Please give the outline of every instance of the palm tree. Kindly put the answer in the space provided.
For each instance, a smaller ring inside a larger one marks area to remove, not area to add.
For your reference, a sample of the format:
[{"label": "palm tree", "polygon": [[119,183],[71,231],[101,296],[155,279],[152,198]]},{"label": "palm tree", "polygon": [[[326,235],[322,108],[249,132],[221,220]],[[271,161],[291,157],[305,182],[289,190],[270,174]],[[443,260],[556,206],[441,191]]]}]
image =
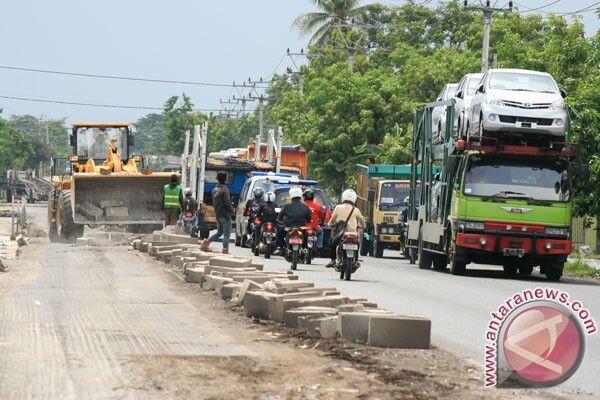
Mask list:
[{"label": "palm tree", "polygon": [[359,6],[361,0],[311,0],[321,11],[302,14],[294,21],[292,26],[300,31],[301,34],[306,35],[313,34],[308,44],[313,45],[322,45],[326,41],[330,34],[337,25],[347,23],[353,20],[360,20],[363,15],[373,7],[373,4]]}]

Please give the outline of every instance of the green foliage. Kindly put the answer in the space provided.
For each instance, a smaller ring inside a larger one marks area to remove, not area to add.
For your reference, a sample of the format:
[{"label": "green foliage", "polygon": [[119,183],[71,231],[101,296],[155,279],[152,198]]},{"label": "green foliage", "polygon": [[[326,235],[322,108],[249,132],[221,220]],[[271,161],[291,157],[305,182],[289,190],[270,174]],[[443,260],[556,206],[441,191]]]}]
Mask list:
[{"label": "green foliage", "polygon": [[209,152],[213,152],[231,148],[246,147],[258,133],[259,129],[258,117],[255,114],[234,119],[218,119],[214,117],[210,118],[208,127],[209,131],[207,147]]},{"label": "green foliage", "polygon": [[203,122],[208,119],[205,115],[201,113],[193,111],[193,104],[188,96],[182,94],[180,103],[178,96],[173,96],[168,99],[165,104],[163,114],[165,119],[163,123],[166,135],[166,140],[163,144],[170,154],[182,154],[184,145],[186,129],[193,133],[194,126]]},{"label": "green foliage", "polygon": [[580,258],[576,258],[574,262],[567,262],[565,265],[565,271],[573,275],[583,277],[589,277],[600,278],[600,270],[594,268],[588,265],[585,261]]},{"label": "green foliage", "polygon": [[165,154],[168,149],[164,146],[167,133],[165,126],[165,122],[166,118],[164,114],[151,113],[141,118],[136,122],[134,123],[135,133],[135,142],[134,151],[136,154],[149,155]]},{"label": "green foliage", "polygon": [[68,142],[68,133],[65,124],[65,119],[43,120],[31,115],[24,115],[16,116],[14,115],[9,118],[9,123],[15,132],[20,135],[31,144],[33,151],[32,155],[25,162],[26,166],[36,169],[40,161],[46,161],[53,157],[66,157],[71,151]]},{"label": "green foliage", "polygon": [[15,131],[15,130],[8,121],[0,117],[0,171],[3,177],[8,169],[19,168],[25,167],[28,160],[34,156],[34,149],[30,140],[22,133]]}]

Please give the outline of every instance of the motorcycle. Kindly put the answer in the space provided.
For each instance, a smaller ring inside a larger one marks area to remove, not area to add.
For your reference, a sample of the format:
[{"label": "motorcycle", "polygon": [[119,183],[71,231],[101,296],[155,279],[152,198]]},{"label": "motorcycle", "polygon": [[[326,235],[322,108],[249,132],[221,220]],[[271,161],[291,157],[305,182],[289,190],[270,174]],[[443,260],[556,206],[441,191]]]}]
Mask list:
[{"label": "motorcycle", "polygon": [[284,255],[286,260],[291,263],[291,269],[296,270],[301,254],[304,241],[304,236],[302,228],[290,228],[287,233],[286,238],[286,242],[285,251]]},{"label": "motorcycle", "polygon": [[359,244],[359,238],[357,234],[351,233],[345,233],[337,248],[337,260],[335,268],[337,272],[340,272],[340,279],[350,280],[352,274],[361,266],[358,260]]},{"label": "motorcycle", "polygon": [[184,211],[180,216],[176,224],[178,228],[188,234],[192,235],[196,230],[197,222],[197,218],[194,212],[190,211]]},{"label": "motorcycle", "polygon": [[311,264],[313,258],[315,257],[318,250],[317,247],[317,240],[316,231],[312,228],[303,228],[306,240],[303,247],[304,256],[304,260],[306,264]]},{"label": "motorcycle", "polygon": [[254,255],[259,257],[260,243],[261,239],[260,234],[262,223],[258,217],[255,217],[250,225],[250,236],[249,243]]},{"label": "motorcycle", "polygon": [[276,239],[276,228],[271,222],[267,222],[262,225],[260,233],[260,238],[259,251],[262,251],[264,253],[265,259],[269,259],[272,253],[276,250],[277,246]]}]

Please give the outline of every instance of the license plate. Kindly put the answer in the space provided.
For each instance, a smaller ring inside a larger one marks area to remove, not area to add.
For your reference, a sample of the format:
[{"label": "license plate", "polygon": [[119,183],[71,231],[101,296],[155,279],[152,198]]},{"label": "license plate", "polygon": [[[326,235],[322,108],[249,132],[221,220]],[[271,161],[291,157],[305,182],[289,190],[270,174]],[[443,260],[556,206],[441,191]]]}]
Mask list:
[{"label": "license plate", "polygon": [[292,244],[297,244],[301,245],[303,241],[301,240],[303,239],[297,239],[291,238],[290,240],[289,238],[289,243]]},{"label": "license plate", "polygon": [[356,244],[344,244],[343,247],[346,250],[358,250],[358,245]]},{"label": "license plate", "polygon": [[524,255],[524,249],[506,248],[504,248],[503,251],[503,255],[506,256],[510,256],[523,257]]}]

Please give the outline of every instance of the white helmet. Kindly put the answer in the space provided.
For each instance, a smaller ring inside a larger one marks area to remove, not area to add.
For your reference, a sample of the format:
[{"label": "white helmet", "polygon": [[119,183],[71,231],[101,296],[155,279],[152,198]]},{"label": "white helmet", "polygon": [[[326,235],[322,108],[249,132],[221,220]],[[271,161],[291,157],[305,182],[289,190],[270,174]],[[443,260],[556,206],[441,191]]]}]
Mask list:
[{"label": "white helmet", "polygon": [[276,196],[274,192],[267,192],[265,196],[265,199],[267,203],[273,203],[275,202]]},{"label": "white helmet", "polygon": [[302,198],[303,194],[303,192],[301,188],[299,187],[291,187],[289,191],[289,195],[291,199],[298,198]]},{"label": "white helmet", "polygon": [[341,198],[342,202],[350,202],[354,204],[356,202],[357,196],[357,195],[355,191],[351,189],[346,189],[342,194]]},{"label": "white helmet", "polygon": [[188,187],[187,186],[184,190],[184,195],[187,196],[192,194],[192,189]]},{"label": "white helmet", "polygon": [[300,182],[299,177],[294,175],[290,178],[290,182],[292,185],[296,184],[297,186]]}]

